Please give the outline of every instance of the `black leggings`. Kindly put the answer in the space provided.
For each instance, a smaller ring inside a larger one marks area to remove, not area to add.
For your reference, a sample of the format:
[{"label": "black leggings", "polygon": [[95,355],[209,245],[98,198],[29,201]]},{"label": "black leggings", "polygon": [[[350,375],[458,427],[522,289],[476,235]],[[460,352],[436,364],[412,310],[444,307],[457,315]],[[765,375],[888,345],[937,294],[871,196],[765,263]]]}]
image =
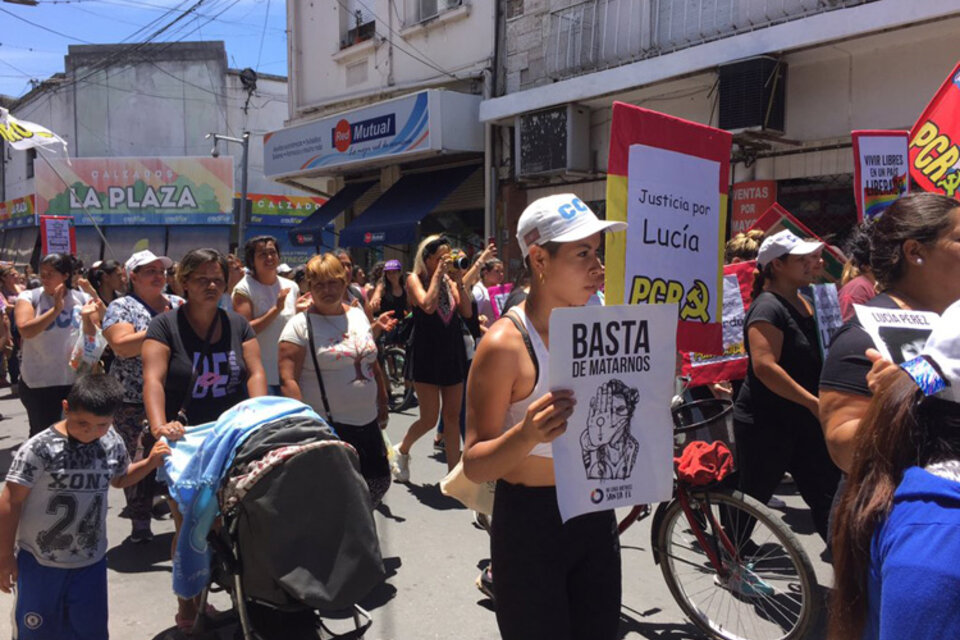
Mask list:
[{"label": "black leggings", "polygon": [[497,621],[503,640],[609,640],[617,637],[621,597],[620,549],[615,517],[612,510],[583,515],[562,524],[558,508],[555,487],[526,487],[501,481],[497,482],[491,533],[492,565]]},{"label": "black leggings", "polygon": [[757,419],[753,424],[738,421],[734,423],[739,483],[740,490],[765,504],[769,501],[786,471],[790,472],[803,499],[810,508],[816,530],[823,540],[827,539],[829,513],[841,474],[830,458],[819,422],[811,415],[807,420],[805,416],[794,420],[784,420],[782,415],[778,420]]},{"label": "black leggings", "polygon": [[62,416],[62,402],[69,393],[72,385],[31,388],[20,378],[18,388],[18,395],[28,414],[29,428],[29,435],[32,436],[41,432],[60,420]]}]

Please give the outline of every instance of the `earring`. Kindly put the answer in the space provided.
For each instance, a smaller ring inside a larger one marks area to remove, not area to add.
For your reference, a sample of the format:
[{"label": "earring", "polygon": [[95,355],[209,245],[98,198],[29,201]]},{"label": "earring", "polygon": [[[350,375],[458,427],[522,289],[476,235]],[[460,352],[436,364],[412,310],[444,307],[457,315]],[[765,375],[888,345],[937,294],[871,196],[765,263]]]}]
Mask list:
[{"label": "earring", "polygon": [[916,260],[916,264],[919,266],[923,264],[923,259],[921,258],[917,258]]},{"label": "earring", "polygon": [[543,272],[539,272],[539,280],[541,284],[543,284],[545,280],[545,277]]}]

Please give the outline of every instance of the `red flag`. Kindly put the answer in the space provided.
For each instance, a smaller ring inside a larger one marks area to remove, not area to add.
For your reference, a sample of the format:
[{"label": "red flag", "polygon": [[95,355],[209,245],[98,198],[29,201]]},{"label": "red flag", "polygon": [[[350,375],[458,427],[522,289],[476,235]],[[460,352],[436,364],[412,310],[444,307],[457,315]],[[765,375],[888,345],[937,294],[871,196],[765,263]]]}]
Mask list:
[{"label": "red flag", "polygon": [[936,93],[911,130],[909,156],[911,177],[926,191],[935,192],[954,197],[960,187],[960,64],[959,62]]}]

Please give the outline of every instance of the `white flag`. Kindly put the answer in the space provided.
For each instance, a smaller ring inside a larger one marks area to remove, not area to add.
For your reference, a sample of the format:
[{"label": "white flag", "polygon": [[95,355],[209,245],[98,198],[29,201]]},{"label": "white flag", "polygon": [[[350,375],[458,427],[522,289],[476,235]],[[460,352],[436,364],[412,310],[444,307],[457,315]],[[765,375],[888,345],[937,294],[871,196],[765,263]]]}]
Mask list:
[{"label": "white flag", "polygon": [[0,107],[0,137],[8,143],[16,150],[23,150],[57,144],[62,144],[66,155],[67,142],[50,130],[38,124],[17,119],[10,114],[8,110]]}]

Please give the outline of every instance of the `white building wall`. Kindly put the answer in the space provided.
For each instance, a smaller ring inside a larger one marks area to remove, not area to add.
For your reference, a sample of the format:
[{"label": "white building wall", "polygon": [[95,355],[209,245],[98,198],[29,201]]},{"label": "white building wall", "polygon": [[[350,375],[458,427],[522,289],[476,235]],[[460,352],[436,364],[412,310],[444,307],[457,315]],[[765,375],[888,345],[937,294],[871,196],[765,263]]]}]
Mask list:
[{"label": "white building wall", "polygon": [[[288,68],[291,79],[289,119],[293,122],[343,110],[428,86],[456,85],[463,79],[475,78],[493,62],[496,2],[492,0],[400,0],[363,0],[375,22],[375,35],[370,39],[344,47],[347,30],[356,23],[348,18],[350,3],[337,0],[288,0],[289,51]],[[431,19],[419,22],[418,10],[422,3],[432,7],[434,3],[444,10]]]}]

